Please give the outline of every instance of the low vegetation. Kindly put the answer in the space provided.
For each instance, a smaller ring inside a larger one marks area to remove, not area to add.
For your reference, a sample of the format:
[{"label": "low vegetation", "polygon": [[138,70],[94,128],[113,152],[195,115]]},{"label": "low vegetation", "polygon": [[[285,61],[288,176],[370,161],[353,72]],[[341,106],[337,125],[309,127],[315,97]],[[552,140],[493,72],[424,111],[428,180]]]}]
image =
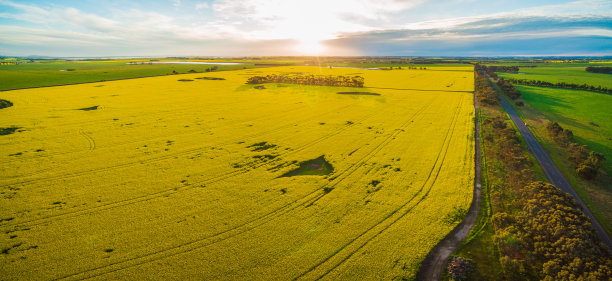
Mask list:
[{"label": "low vegetation", "polygon": [[[489,195],[492,212],[490,219],[490,226],[465,245],[457,253],[473,260],[475,271],[469,275],[469,280],[499,280],[501,274],[505,280],[607,280],[612,277],[612,258],[598,238],[588,219],[580,210],[574,199],[551,185],[540,181],[540,177],[521,140],[498,105],[482,104],[482,130],[485,165],[483,171]],[[488,91],[477,91],[479,100],[486,99],[480,95]],[[484,83],[486,80],[476,78],[477,83]],[[475,88],[490,87],[486,83]],[[480,253],[485,249],[490,249],[485,255]],[[490,256],[497,256],[497,260],[492,260]]]},{"label": "low vegetation", "polygon": [[588,146],[579,144],[574,141],[574,137],[572,131],[568,129],[564,129],[556,122],[549,122],[546,127],[549,135],[557,144],[566,149],[569,156],[569,160],[575,165],[576,174],[582,178],[588,180],[593,180],[597,175],[599,170],[603,165],[605,160],[606,160],[603,154],[592,151],[589,150]]},{"label": "low vegetation", "polygon": [[327,161],[323,155],[322,156],[309,160],[299,163],[299,167],[284,174],[280,177],[289,177],[303,175],[326,175],[331,174],[334,170],[333,166]]},{"label": "low vegetation", "polygon": [[521,95],[520,91],[515,88],[510,82],[505,80],[501,78],[497,80],[496,84],[507,96],[513,100],[515,100],[521,97]]},{"label": "low vegetation", "polygon": [[597,73],[603,73],[608,74],[612,73],[612,67],[605,67],[589,66],[591,67],[586,67],[585,70],[586,72]]},{"label": "low vegetation", "polygon": [[555,83],[548,82],[536,80],[516,79],[511,78],[506,81],[513,84],[522,85],[544,87],[560,88],[567,89],[573,89],[584,90],[608,94],[612,94],[612,88],[608,88],[600,86],[596,86],[585,84],[577,84],[561,82]]},{"label": "low vegetation", "polygon": [[303,74],[271,74],[264,76],[254,76],[247,79],[247,84],[279,83],[306,85],[328,86],[349,87],[364,87],[364,78],[360,76],[323,75]]},{"label": "low vegetation", "polygon": [[1,109],[13,106],[13,103],[7,100],[1,99],[0,100],[0,109]]}]

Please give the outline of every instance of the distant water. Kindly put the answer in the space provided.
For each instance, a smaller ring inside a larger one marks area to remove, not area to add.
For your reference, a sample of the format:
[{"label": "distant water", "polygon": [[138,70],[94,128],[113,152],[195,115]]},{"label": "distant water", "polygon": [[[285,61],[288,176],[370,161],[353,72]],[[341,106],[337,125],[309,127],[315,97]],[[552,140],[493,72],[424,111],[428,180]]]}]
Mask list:
[{"label": "distant water", "polygon": [[129,62],[125,64],[178,64],[193,64],[212,65],[240,65],[244,63],[230,62],[211,62],[191,61],[150,61],[148,62]]}]

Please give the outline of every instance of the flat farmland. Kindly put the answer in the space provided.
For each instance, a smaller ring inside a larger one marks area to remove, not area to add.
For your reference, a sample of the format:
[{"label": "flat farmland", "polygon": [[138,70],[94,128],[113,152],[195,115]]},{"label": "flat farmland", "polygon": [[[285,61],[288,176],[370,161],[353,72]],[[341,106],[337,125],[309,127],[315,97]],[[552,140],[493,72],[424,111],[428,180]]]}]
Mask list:
[{"label": "flat farmland", "polygon": [[[144,280],[154,276],[159,279],[254,280],[346,280],[413,279],[423,258],[462,219],[472,200],[474,170],[473,67],[434,67],[423,70],[373,70],[295,66],[179,75],[1,92],[0,98],[12,101],[14,106],[0,110],[0,128],[18,127],[12,134],[0,135],[0,248],[1,280]],[[365,88],[311,86],[269,83],[260,89],[244,84],[248,77],[275,73],[310,73],[318,75],[364,76]]]}]

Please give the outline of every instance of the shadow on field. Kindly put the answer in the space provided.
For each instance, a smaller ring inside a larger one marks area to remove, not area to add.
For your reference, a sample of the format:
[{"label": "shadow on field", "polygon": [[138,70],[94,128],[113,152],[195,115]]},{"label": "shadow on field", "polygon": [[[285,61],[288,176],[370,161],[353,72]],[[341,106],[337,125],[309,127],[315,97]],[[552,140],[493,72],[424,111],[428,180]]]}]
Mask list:
[{"label": "shadow on field", "polygon": [[382,94],[367,92],[337,92],[337,94],[346,95],[368,95],[379,96]]},{"label": "shadow on field", "polygon": [[75,110],[89,111],[96,110],[100,107],[98,106],[93,106],[91,107],[81,108]]},{"label": "shadow on field", "polygon": [[302,162],[300,163],[298,168],[288,172],[279,177],[288,177],[304,175],[327,175],[332,173],[334,169],[332,165],[325,159],[324,155],[320,156],[320,157]]}]

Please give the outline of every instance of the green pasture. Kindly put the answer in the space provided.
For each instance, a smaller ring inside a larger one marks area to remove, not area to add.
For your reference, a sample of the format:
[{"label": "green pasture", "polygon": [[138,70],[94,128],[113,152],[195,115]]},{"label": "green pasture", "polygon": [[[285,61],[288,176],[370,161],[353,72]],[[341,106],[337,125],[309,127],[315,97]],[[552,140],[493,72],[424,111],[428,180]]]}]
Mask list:
[{"label": "green pasture", "polygon": [[523,99],[531,105],[548,119],[557,122],[564,128],[572,130],[576,139],[580,143],[585,144],[594,150],[604,154],[607,160],[606,164],[606,168],[609,172],[612,167],[612,110],[612,95],[601,94],[588,91],[565,89],[525,86],[514,86],[521,91]]},{"label": "green pasture", "polygon": [[[14,65],[0,65],[0,90],[4,90],[33,87],[57,85],[75,83],[80,83],[131,78],[149,76],[155,76],[172,74],[174,70],[179,73],[186,73],[192,70],[200,72],[204,72],[207,68],[211,68],[215,65],[193,64],[127,64],[130,60],[95,61],[39,60],[41,61],[21,63]],[[254,63],[246,63],[239,65],[217,65],[218,70],[231,70],[254,67]],[[178,61],[184,61],[181,59],[175,59]]]},{"label": "green pasture", "polygon": [[517,73],[512,73],[498,72],[499,77],[508,78],[544,81],[554,83],[563,82],[577,84],[584,84],[596,86],[600,86],[608,88],[612,88],[612,75],[608,74],[586,72],[585,69],[588,66],[593,66],[593,64],[546,64],[542,65],[536,65],[536,67],[520,67],[519,72]]}]

